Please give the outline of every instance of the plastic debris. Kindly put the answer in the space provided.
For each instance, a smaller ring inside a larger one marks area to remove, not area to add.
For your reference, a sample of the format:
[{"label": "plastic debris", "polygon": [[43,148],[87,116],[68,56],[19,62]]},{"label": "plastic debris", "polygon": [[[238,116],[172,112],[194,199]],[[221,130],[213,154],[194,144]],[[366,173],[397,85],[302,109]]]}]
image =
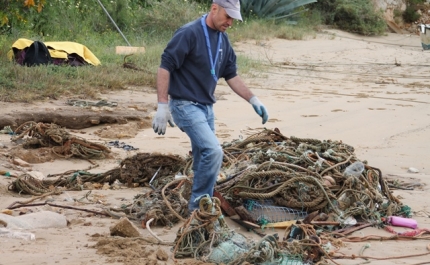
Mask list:
[{"label": "plastic debris", "polygon": [[118,140],[114,141],[111,141],[108,143],[110,147],[111,146],[118,148],[121,148],[127,151],[130,151],[139,150],[139,148],[136,148],[130,145],[123,143],[125,142],[120,142]]},{"label": "plastic debris", "polygon": [[389,216],[386,222],[394,226],[406,227],[414,229],[418,228],[417,227],[417,221],[413,219],[396,216]]},{"label": "plastic debris", "polygon": [[408,170],[409,173],[419,173],[419,170],[413,167],[409,167]]},{"label": "plastic debris", "polygon": [[358,160],[347,167],[344,172],[344,176],[349,177],[347,176],[359,177],[362,173],[364,170],[364,164]]},{"label": "plastic debris", "polygon": [[5,228],[0,228],[0,237],[12,238],[28,240],[34,240],[36,239],[35,234],[29,232],[15,231]]}]

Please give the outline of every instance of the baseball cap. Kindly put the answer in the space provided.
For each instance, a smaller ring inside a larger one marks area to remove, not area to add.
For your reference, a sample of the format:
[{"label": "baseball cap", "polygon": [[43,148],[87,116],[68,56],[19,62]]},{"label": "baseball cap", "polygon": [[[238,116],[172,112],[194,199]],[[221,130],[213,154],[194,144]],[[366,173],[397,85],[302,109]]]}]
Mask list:
[{"label": "baseball cap", "polygon": [[240,11],[240,0],[213,0],[213,3],[218,5],[224,8],[229,16],[235,19],[242,21],[242,17]]}]

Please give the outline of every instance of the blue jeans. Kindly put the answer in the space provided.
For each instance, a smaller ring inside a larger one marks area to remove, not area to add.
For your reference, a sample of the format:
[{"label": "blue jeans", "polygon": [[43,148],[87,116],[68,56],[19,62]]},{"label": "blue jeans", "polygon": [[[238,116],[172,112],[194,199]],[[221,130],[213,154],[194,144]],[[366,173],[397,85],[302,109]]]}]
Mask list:
[{"label": "blue jeans", "polygon": [[193,164],[192,169],[194,173],[192,192],[188,207],[190,211],[192,211],[199,208],[199,198],[206,194],[212,197],[215,184],[222,164],[223,156],[223,151],[215,134],[213,106],[198,103],[185,100],[171,99],[169,103],[170,110],[174,121],[177,126],[188,135],[191,141],[193,160]]}]

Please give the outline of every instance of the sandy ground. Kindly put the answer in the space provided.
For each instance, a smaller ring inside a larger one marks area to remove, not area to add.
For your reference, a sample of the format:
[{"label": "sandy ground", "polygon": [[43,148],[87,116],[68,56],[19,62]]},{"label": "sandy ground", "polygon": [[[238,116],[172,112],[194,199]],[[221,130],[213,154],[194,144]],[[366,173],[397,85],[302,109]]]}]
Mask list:
[{"label": "sandy ground", "polygon": [[[319,33],[315,38],[299,41],[280,40],[250,41],[235,44],[236,51],[259,60],[267,66],[243,78],[268,109],[270,118],[265,128],[279,128],[284,135],[308,138],[340,140],[355,147],[357,157],[382,170],[385,177],[408,182],[418,182],[423,185],[412,190],[393,190],[394,194],[405,204],[411,207],[420,228],[430,228],[430,211],[428,203],[430,176],[430,94],[428,72],[430,61],[428,52],[422,50],[419,36],[411,35],[388,34],[382,37],[362,37],[338,31]],[[130,248],[130,252],[121,257],[114,248],[98,254],[95,246],[97,235],[109,235],[109,227],[118,220],[88,213],[47,207],[65,215],[69,221],[68,227],[31,230],[36,236],[36,241],[29,241],[0,237],[0,264],[122,264],[126,261],[130,264],[173,264],[169,246],[151,246],[141,243],[119,248]],[[246,137],[249,130],[262,128],[261,121],[249,104],[236,95],[221,81],[217,89],[218,101],[215,106],[217,134],[221,142]],[[96,173],[117,167],[122,158],[141,152],[156,152],[186,155],[190,149],[188,138],[177,128],[168,128],[165,136],[157,136],[150,127],[139,130],[134,138],[120,139],[140,151],[127,151],[112,148],[114,158],[98,161],[99,167],[90,171]],[[405,258],[392,258],[401,256],[428,253],[426,240],[392,241],[347,242],[338,252],[348,255],[358,255],[363,246],[370,244],[363,254],[388,260],[369,259],[370,264],[429,264],[430,255]],[[153,110],[156,100],[155,90],[148,88],[131,88],[125,91],[117,91],[101,96],[124,106],[136,104]],[[86,206],[98,210],[104,205],[117,206],[131,202],[136,194],[144,192],[144,188],[122,188],[115,190],[94,190],[91,195],[99,201]],[[40,164],[32,164],[32,168],[46,175],[64,172],[70,169],[84,169],[90,165],[87,161],[75,159],[53,161]],[[0,102],[2,113],[39,108],[54,111],[64,105],[64,100],[30,104],[8,104]],[[0,209],[4,209],[14,201],[22,201],[32,197],[9,193],[6,187],[13,179],[0,176]],[[75,132],[80,136],[93,141],[104,142],[111,141],[100,137],[93,132],[107,125],[100,125]],[[170,229],[161,227],[153,229],[163,240],[172,241],[175,237],[178,225]],[[56,202],[61,203],[68,198],[81,199],[88,191],[71,191],[51,198]],[[374,235],[391,236],[387,232],[374,228],[367,228],[352,234],[358,236]],[[0,135],[0,143],[6,146],[0,153],[6,154],[13,145],[7,135]],[[170,257],[167,261],[156,260],[155,251],[161,247]],[[254,240],[259,238],[230,222],[230,226]],[[362,264],[363,260],[337,260],[337,264]],[[0,169],[5,169],[8,163],[2,155]],[[144,257],[133,258],[132,247]],[[146,229],[138,228],[144,237],[150,237]],[[407,172],[410,167],[417,169],[418,173]],[[26,210],[43,210],[45,206]],[[399,227],[397,231],[407,231]]]}]

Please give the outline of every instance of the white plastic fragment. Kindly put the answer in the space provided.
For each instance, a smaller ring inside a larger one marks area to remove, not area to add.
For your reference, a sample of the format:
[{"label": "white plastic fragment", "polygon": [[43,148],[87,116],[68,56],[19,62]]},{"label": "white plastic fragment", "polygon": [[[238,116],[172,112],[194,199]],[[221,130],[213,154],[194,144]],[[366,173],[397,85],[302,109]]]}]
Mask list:
[{"label": "white plastic fragment", "polygon": [[344,176],[349,177],[349,176],[358,177],[361,175],[365,168],[363,163],[359,161],[356,161],[347,167],[344,172]]},{"label": "white plastic fragment", "polygon": [[27,174],[28,174],[34,178],[41,181],[45,179],[45,175],[41,172],[37,171],[28,171]]},{"label": "white plastic fragment", "polygon": [[419,170],[413,167],[409,167],[408,172],[411,173],[419,173]]},{"label": "white plastic fragment", "polygon": [[0,237],[12,238],[28,240],[35,240],[35,236],[33,233],[27,232],[15,231],[5,228],[0,228]]}]

